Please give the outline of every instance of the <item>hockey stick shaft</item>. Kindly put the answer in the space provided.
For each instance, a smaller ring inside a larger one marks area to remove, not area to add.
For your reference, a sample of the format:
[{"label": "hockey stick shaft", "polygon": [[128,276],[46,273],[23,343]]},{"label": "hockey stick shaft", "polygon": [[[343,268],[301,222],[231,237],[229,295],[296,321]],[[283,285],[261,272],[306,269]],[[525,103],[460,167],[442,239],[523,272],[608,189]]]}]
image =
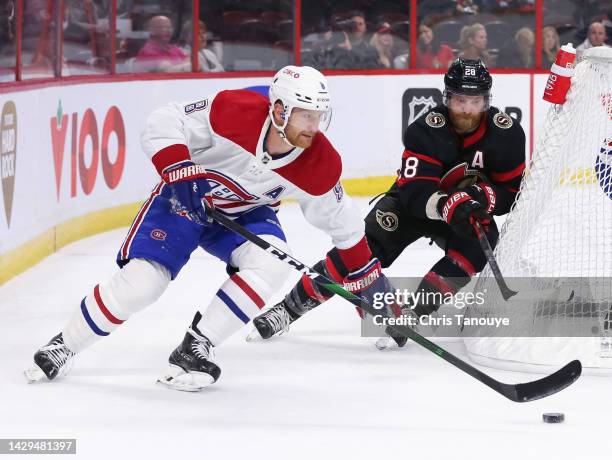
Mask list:
[{"label": "hockey stick shaft", "polygon": [[481,248],[493,273],[495,279],[501,292],[502,296],[506,301],[518,293],[518,291],[514,291],[509,288],[502,274],[496,259],[492,248],[483,229],[479,222],[475,222],[474,227]]},{"label": "hockey stick shaft", "polygon": [[[432,342],[407,326],[389,326],[396,334],[408,337],[417,343],[500,394],[515,402],[524,402],[542,398],[555,393],[570,385],[581,375],[581,365],[579,361],[573,361],[553,374],[536,381],[522,384],[507,384],[498,381]],[[382,313],[362,299],[346,290],[339,285],[260,237],[254,234],[236,222],[205,204],[207,214],[220,224],[288,264],[298,271],[307,276],[315,283],[339,295],[371,315],[375,316]]]}]

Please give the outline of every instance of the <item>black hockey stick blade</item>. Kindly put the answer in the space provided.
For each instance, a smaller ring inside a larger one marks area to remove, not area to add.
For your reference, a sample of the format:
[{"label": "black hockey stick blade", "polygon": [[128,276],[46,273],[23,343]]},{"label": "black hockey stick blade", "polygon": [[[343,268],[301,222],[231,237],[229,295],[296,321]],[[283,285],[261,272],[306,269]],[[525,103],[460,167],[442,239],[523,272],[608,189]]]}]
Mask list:
[{"label": "black hockey stick blade", "polygon": [[508,300],[519,292],[513,290],[508,287],[502,274],[489,242],[479,222],[475,222],[474,227],[476,233],[482,250],[484,253],[493,273],[495,279],[501,292],[503,299],[507,301]]},{"label": "black hockey stick blade", "polygon": [[580,360],[573,360],[562,368],[553,373],[541,379],[527,383],[511,384],[502,383],[500,387],[500,392],[508,398],[516,402],[527,402],[537,400],[548,396],[558,392],[569,386],[579,378],[582,370],[582,366]]},{"label": "black hockey stick blade", "polygon": [[[506,384],[495,379],[427,339],[414,330],[406,326],[391,326],[392,330],[398,334],[408,337],[418,344],[484,384],[498,393],[515,402],[526,402],[542,398],[553,394],[565,388],[571,384],[581,375],[581,365],[579,361],[573,361],[555,373],[542,379],[533,382],[518,384]],[[381,313],[363,299],[351,293],[338,284],[266,241],[218,211],[210,208],[205,202],[206,213],[220,224],[232,231],[242,236],[247,240],[283,261],[308,277],[314,282],[339,295],[354,305],[361,308],[372,316]]]}]

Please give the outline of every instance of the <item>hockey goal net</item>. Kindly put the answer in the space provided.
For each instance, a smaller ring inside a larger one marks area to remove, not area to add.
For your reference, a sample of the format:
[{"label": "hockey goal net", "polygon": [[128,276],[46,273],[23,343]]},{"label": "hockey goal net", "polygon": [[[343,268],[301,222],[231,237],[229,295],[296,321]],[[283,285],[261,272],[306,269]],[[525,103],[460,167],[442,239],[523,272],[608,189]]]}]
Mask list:
[{"label": "hockey goal net", "polygon": [[521,187],[519,196],[502,228],[495,254],[502,272],[510,286],[528,293],[528,301],[503,301],[488,266],[476,282],[476,291],[485,292],[485,301],[481,306],[473,307],[470,315],[507,317],[511,324],[501,332],[477,327],[463,332],[470,358],[481,364],[515,370],[548,371],[551,366],[559,366],[572,359],[580,359],[585,368],[612,368],[612,48],[597,47],[587,51],[582,61],[577,65],[566,103],[549,108],[542,135]]}]

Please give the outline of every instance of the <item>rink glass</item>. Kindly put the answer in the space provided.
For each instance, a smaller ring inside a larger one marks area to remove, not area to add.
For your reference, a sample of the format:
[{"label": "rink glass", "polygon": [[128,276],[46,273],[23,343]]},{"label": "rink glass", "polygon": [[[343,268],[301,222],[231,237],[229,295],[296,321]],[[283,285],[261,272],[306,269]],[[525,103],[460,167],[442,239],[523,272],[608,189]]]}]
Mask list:
[{"label": "rink glass", "polygon": [[[359,73],[363,70],[395,73],[407,69],[445,70],[450,52],[453,59],[463,51],[468,58],[475,50],[464,50],[465,40],[461,40],[461,30],[480,24],[487,36],[476,40],[488,67],[521,70],[548,69],[550,65],[543,50],[543,28],[549,34],[553,29],[561,44],[572,42],[576,47],[585,40],[587,27],[592,21],[604,20],[612,6],[612,0],[589,1],[578,4],[573,0],[516,0],[506,1],[421,2],[414,0],[345,1],[223,0],[149,0],[142,2],[123,0],[5,0],[0,6],[0,83],[17,80],[50,79],[87,75],[97,76],[118,73],[188,73],[194,70],[200,58],[196,51],[202,36],[185,25],[205,22],[207,51],[213,53],[227,72],[275,71],[287,64],[312,65],[318,68]],[[170,21],[172,33],[167,45],[180,48],[186,53],[180,66],[155,69],[140,68],[136,64],[138,52],[150,37],[148,23],[153,16],[166,16]],[[374,51],[375,61],[347,58],[344,48],[348,39]],[[444,62],[428,47],[432,43],[444,43],[447,47]],[[364,20],[350,20],[361,14]]]},{"label": "rink glass", "polygon": [[6,1],[0,8],[0,82],[14,81],[15,77],[16,53],[16,3],[13,1]]}]

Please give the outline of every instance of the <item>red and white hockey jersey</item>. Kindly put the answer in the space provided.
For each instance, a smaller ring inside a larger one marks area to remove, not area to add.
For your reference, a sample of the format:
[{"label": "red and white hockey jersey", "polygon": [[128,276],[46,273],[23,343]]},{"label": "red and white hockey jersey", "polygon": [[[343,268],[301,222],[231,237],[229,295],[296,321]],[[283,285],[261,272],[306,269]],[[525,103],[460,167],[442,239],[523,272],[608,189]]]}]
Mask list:
[{"label": "red and white hockey jersey", "polygon": [[342,168],[340,156],[322,133],[317,133],[308,149],[295,148],[287,154],[276,159],[264,151],[264,141],[271,123],[268,113],[269,103],[267,98],[255,92],[244,90],[226,90],[197,101],[182,103],[172,103],[153,112],[149,117],[141,137],[142,147],[160,173],[170,165],[186,160],[203,165],[210,175],[209,181],[213,189],[215,207],[231,217],[262,205],[278,206],[281,199],[296,198],[308,222],[330,235],[333,243],[339,249],[352,248],[364,238],[364,222],[358,207],[344,192],[339,182]]}]

